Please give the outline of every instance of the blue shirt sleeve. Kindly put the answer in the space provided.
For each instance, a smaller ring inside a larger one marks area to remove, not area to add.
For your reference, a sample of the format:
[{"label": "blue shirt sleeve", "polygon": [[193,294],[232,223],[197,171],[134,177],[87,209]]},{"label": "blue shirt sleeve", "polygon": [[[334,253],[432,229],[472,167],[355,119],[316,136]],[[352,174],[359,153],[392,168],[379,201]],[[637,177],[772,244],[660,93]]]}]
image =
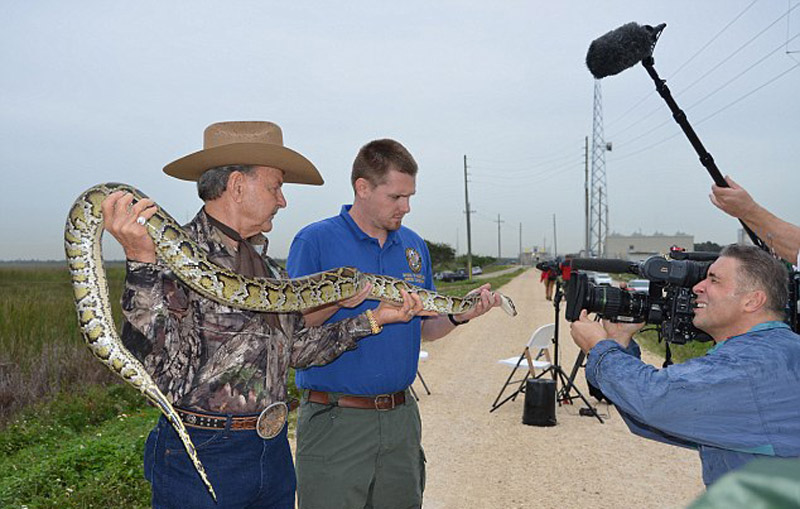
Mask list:
[{"label": "blue shirt sleeve", "polygon": [[287,261],[287,270],[291,278],[301,277],[322,271],[321,266],[319,249],[317,244],[303,237],[301,231],[295,237],[291,245]]},{"label": "blue shirt sleeve", "polygon": [[435,291],[436,289],[434,284],[432,266],[431,257],[429,252],[428,247],[424,240],[422,240],[421,247],[423,251],[424,255],[423,259],[427,262],[424,263],[425,277],[425,287],[426,289]]},{"label": "blue shirt sleeve", "polygon": [[645,363],[612,340],[603,340],[589,352],[586,371],[588,381],[597,387],[625,414],[626,422],[634,433],[664,442],[687,446],[698,444],[733,450],[746,450],[763,445],[763,437],[759,437],[752,419],[759,414],[756,404],[747,392],[749,388],[745,371],[735,358],[723,355],[709,355],[659,369]]}]

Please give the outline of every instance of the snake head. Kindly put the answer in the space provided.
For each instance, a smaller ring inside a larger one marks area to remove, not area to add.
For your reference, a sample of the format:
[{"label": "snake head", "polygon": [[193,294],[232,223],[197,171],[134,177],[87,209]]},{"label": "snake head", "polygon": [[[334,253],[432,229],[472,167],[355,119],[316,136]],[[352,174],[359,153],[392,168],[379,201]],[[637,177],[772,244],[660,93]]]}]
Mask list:
[{"label": "snake head", "polygon": [[516,316],[518,313],[515,305],[512,300],[508,297],[504,295],[500,294],[501,300],[501,307],[508,315],[512,316]]}]

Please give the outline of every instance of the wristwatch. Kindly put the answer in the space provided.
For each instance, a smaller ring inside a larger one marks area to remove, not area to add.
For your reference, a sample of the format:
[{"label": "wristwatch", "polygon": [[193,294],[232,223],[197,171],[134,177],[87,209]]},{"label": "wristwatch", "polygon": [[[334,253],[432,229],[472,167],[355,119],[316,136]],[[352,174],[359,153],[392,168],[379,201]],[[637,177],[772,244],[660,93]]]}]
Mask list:
[{"label": "wristwatch", "polygon": [[467,323],[469,322],[469,320],[465,320],[462,322],[457,321],[452,313],[448,313],[447,316],[450,322],[456,327]]}]

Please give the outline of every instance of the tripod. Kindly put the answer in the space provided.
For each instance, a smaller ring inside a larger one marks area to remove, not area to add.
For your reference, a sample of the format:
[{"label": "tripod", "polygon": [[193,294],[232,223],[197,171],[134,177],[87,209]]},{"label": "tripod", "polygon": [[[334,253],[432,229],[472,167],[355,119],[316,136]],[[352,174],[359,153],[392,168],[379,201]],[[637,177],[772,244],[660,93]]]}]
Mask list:
[{"label": "tripod", "polygon": [[[579,355],[578,360],[572,370],[572,372],[569,377],[561,367],[559,363],[559,329],[560,303],[563,296],[563,283],[560,277],[556,280],[556,291],[553,301],[555,316],[554,318],[555,328],[553,339],[554,349],[554,354],[553,361],[543,374],[550,372],[553,379],[556,383],[557,392],[556,399],[561,406],[563,403],[571,404],[573,399],[580,398],[588,409],[588,415],[594,416],[602,423],[604,422],[596,410],[583,395],[574,383],[575,376],[582,360],[582,355]],[[569,393],[574,390],[577,395],[574,396]],[[562,389],[557,389],[560,381]]]}]

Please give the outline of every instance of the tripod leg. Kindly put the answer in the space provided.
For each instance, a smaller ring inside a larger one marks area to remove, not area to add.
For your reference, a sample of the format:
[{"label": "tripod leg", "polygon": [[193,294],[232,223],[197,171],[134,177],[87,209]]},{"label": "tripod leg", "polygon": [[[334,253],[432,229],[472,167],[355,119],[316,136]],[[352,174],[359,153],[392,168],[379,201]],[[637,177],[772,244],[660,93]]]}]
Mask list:
[{"label": "tripod leg", "polygon": [[597,412],[595,407],[593,407],[590,403],[583,395],[577,387],[566,375],[566,374],[560,367],[556,366],[555,368],[558,372],[561,380],[564,385],[564,389],[568,392],[573,389],[583,402],[590,410],[590,411],[601,423],[605,423],[603,420]]},{"label": "tripod leg", "polygon": [[580,368],[582,366],[585,359],[585,354],[581,351],[580,351],[573,365],[572,369],[568,378],[569,382],[569,388],[566,383],[563,385],[561,390],[559,393],[561,399],[566,399],[570,400],[574,398],[570,394],[570,388],[574,386],[574,381]]},{"label": "tripod leg", "polygon": [[425,390],[428,395],[431,395],[431,393],[424,379],[419,371],[417,371],[417,375],[419,378]]}]

